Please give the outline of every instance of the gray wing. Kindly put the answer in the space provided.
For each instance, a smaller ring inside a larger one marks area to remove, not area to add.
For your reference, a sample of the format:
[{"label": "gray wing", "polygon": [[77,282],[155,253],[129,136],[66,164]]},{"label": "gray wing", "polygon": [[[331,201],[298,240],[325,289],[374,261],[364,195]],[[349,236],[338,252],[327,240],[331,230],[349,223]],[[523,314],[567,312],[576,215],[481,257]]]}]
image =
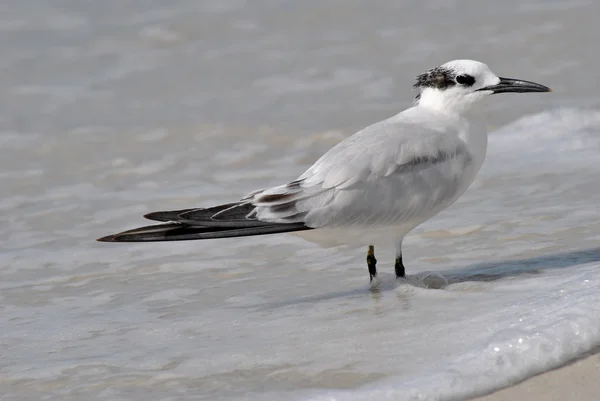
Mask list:
[{"label": "gray wing", "polygon": [[409,124],[390,119],[371,126],[343,141],[328,152],[296,180],[288,184],[251,194],[246,198],[257,208],[251,213],[260,220],[283,223],[302,222],[311,227],[367,226],[390,223],[400,224],[433,215],[453,202],[471,183],[464,175],[472,159],[465,143],[458,136],[458,132],[424,129],[422,125]]}]

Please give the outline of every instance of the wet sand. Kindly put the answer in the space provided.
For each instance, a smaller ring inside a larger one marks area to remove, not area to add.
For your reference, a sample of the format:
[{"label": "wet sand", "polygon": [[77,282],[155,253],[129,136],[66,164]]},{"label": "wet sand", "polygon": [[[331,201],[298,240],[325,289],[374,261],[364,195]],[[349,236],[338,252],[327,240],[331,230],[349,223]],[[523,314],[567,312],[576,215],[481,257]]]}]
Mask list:
[{"label": "wet sand", "polygon": [[597,353],[586,358],[581,359],[562,367],[536,376],[512,386],[482,397],[476,398],[472,401],[511,401],[515,400],[548,401],[576,400],[581,401],[597,401],[600,390],[600,354]]}]

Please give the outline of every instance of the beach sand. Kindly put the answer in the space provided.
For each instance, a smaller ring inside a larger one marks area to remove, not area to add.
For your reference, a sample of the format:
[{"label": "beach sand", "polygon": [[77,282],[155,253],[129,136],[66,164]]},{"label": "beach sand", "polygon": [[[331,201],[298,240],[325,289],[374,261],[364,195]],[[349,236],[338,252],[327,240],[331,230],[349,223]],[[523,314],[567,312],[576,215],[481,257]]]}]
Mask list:
[{"label": "beach sand", "polygon": [[578,360],[571,364],[562,367],[533,377],[515,385],[484,396],[473,399],[473,401],[513,401],[517,400],[540,401],[563,401],[567,400],[588,401],[596,401],[600,399],[600,352],[586,358]]}]

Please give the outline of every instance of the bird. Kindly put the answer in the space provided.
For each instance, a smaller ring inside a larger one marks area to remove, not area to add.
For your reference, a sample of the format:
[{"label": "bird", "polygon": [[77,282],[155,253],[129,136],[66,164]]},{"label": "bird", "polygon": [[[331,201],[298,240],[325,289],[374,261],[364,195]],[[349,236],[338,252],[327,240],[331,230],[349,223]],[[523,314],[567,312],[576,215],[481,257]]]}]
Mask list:
[{"label": "bird", "polygon": [[370,282],[377,279],[377,262],[374,249],[376,242],[396,246],[394,272],[398,279],[406,276],[402,255],[403,238],[413,229],[453,204],[469,187],[483,164],[487,148],[487,131],[473,123],[467,114],[474,105],[490,95],[506,93],[551,92],[550,88],[534,82],[497,76],[482,62],[464,59],[450,61],[418,75],[414,87],[418,92],[412,106],[386,119],[368,126],[336,144],[296,179],[282,185],[256,190],[236,201],[210,207],[152,212],[143,217],[162,223],[137,228],[99,238],[103,242],[140,242],[194,240],[239,237],[281,233],[293,233],[318,243],[329,245],[353,245],[368,246],[366,259]]}]

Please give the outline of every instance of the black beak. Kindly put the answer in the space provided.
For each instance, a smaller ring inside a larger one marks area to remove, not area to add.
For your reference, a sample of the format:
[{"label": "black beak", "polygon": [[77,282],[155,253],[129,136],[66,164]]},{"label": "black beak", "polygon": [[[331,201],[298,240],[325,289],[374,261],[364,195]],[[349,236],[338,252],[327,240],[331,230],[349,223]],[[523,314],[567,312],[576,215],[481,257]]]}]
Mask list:
[{"label": "black beak", "polygon": [[551,92],[553,90],[543,85],[528,81],[522,80],[517,79],[505,78],[500,77],[500,81],[497,85],[493,85],[485,87],[477,90],[480,91],[491,91],[495,94],[500,93],[506,93],[511,92],[515,93],[538,92]]}]

